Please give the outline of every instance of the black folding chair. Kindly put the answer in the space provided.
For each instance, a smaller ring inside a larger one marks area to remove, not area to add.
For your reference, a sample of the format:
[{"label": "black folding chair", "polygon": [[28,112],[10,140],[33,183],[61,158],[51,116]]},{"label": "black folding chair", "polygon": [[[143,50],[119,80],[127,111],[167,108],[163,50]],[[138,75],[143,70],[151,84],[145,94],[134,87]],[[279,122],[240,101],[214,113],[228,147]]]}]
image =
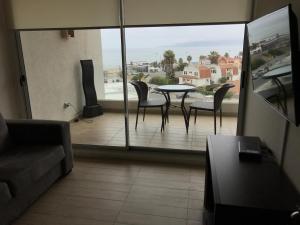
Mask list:
[{"label": "black folding chair", "polygon": [[136,118],[135,129],[137,129],[137,127],[139,112],[140,108],[142,108],[144,109],[143,114],[143,122],[145,119],[146,108],[154,108],[156,107],[161,109],[161,115],[162,119],[161,128],[161,133],[164,129],[164,107],[166,104],[166,103],[165,99],[152,99],[154,100],[148,99],[148,93],[149,89],[147,84],[145,82],[139,81],[131,81],[130,83],[134,86],[138,96],[138,101]]},{"label": "black folding chair", "polygon": [[220,111],[220,128],[222,125],[222,103],[225,96],[229,89],[234,87],[236,85],[226,83],[226,84],[223,85],[215,92],[214,97],[214,101],[212,102],[207,102],[199,101],[193,102],[190,106],[188,118],[188,124],[189,124],[191,112],[192,110],[196,110],[195,111],[194,123],[196,124],[197,115],[197,111],[200,110],[206,111],[210,111],[214,113],[214,134],[216,134],[216,121],[217,111]]}]

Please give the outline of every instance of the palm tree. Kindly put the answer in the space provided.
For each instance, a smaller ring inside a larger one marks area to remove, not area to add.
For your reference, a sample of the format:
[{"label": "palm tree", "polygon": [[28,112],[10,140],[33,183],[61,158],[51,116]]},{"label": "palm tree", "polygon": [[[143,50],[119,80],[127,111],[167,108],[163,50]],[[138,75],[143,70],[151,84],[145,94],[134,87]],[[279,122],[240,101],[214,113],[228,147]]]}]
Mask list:
[{"label": "palm tree", "polygon": [[168,79],[172,80],[176,77],[175,76],[173,65],[175,62],[176,61],[174,52],[171,50],[166,50],[163,55],[164,58],[162,62],[164,69],[165,72]]},{"label": "palm tree", "polygon": [[223,55],[227,58],[229,58],[229,53],[227,52]]},{"label": "palm tree", "polygon": [[199,58],[199,63],[202,64],[203,62],[207,57],[204,55],[200,55]]},{"label": "palm tree", "polygon": [[180,58],[179,57],[178,64],[183,64],[183,60],[184,59]]},{"label": "palm tree", "polygon": [[187,56],[187,58],[188,63],[189,65],[192,59],[192,57],[190,56],[191,55]]},{"label": "palm tree", "polygon": [[132,80],[139,81],[146,80],[144,79],[148,78],[149,75],[145,75],[144,73],[140,73],[136,75],[135,75],[130,79]]},{"label": "palm tree", "polygon": [[219,56],[220,56],[218,52],[214,51],[211,51],[209,56],[208,54],[208,57],[211,62],[211,64],[218,64],[218,60]]},{"label": "palm tree", "polygon": [[182,58],[179,58],[178,63],[178,65],[176,69],[178,71],[183,71],[185,66],[188,64],[184,62]]},{"label": "palm tree", "polygon": [[199,59],[202,60],[206,59],[206,56],[204,55],[200,55]]}]

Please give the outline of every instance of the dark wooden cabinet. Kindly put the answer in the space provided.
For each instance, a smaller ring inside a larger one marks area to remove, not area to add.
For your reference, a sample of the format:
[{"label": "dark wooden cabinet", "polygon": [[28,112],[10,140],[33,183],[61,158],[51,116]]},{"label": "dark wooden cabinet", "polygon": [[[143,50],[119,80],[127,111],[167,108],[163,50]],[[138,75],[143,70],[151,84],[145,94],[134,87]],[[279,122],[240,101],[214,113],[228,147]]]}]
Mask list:
[{"label": "dark wooden cabinet", "polygon": [[206,172],[204,209],[204,224],[225,225],[254,225],[258,224],[265,225],[283,225],[290,224],[290,216],[292,212],[296,210],[296,206],[300,201],[299,194],[290,181],[272,157],[268,154],[264,154],[260,161],[248,161],[239,159],[238,146],[238,141],[251,141],[255,137],[219,136],[208,136],[207,142],[206,163]]}]

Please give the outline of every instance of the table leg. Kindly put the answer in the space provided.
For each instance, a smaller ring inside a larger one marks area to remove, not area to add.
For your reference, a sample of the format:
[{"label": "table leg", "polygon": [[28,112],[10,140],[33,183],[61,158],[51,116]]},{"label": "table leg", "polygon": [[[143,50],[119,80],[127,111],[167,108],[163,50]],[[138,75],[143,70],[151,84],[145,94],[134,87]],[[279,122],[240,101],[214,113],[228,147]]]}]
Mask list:
[{"label": "table leg", "polygon": [[164,91],[163,93],[166,100],[166,104],[165,119],[165,125],[167,121],[168,123],[169,121],[169,117],[168,112],[171,104],[171,100],[170,95],[167,91],[166,94]]},{"label": "table leg", "polygon": [[182,96],[181,107],[182,112],[184,117],[184,120],[186,128],[186,132],[188,133],[188,127],[189,123],[188,118],[189,120],[187,111],[185,107],[185,99],[188,93],[189,92],[184,92],[184,95]]}]

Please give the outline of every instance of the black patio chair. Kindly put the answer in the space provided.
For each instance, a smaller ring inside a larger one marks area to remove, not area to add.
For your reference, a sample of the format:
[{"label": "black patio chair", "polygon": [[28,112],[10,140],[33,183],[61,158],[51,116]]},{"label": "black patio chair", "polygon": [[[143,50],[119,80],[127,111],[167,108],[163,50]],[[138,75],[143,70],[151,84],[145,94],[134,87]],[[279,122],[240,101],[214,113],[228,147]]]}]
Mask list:
[{"label": "black patio chair", "polygon": [[216,134],[216,121],[217,111],[221,112],[220,113],[220,128],[222,125],[222,103],[225,96],[229,89],[234,87],[235,85],[227,83],[223,85],[214,93],[214,100],[213,102],[209,102],[197,101],[193,102],[190,106],[188,118],[188,126],[189,124],[191,112],[193,110],[195,110],[194,124],[196,124],[197,115],[197,111],[200,110],[206,111],[210,111],[214,113],[214,134]]},{"label": "black patio chair", "polygon": [[149,100],[148,97],[148,93],[149,89],[147,84],[145,82],[139,81],[130,81],[130,83],[134,86],[138,96],[138,101],[136,118],[135,129],[137,129],[137,127],[139,112],[140,108],[142,108],[144,109],[143,114],[143,122],[145,119],[146,108],[154,108],[156,107],[161,109],[162,122],[161,125],[161,133],[164,129],[164,107],[166,104],[166,100],[162,99],[157,99]]}]

